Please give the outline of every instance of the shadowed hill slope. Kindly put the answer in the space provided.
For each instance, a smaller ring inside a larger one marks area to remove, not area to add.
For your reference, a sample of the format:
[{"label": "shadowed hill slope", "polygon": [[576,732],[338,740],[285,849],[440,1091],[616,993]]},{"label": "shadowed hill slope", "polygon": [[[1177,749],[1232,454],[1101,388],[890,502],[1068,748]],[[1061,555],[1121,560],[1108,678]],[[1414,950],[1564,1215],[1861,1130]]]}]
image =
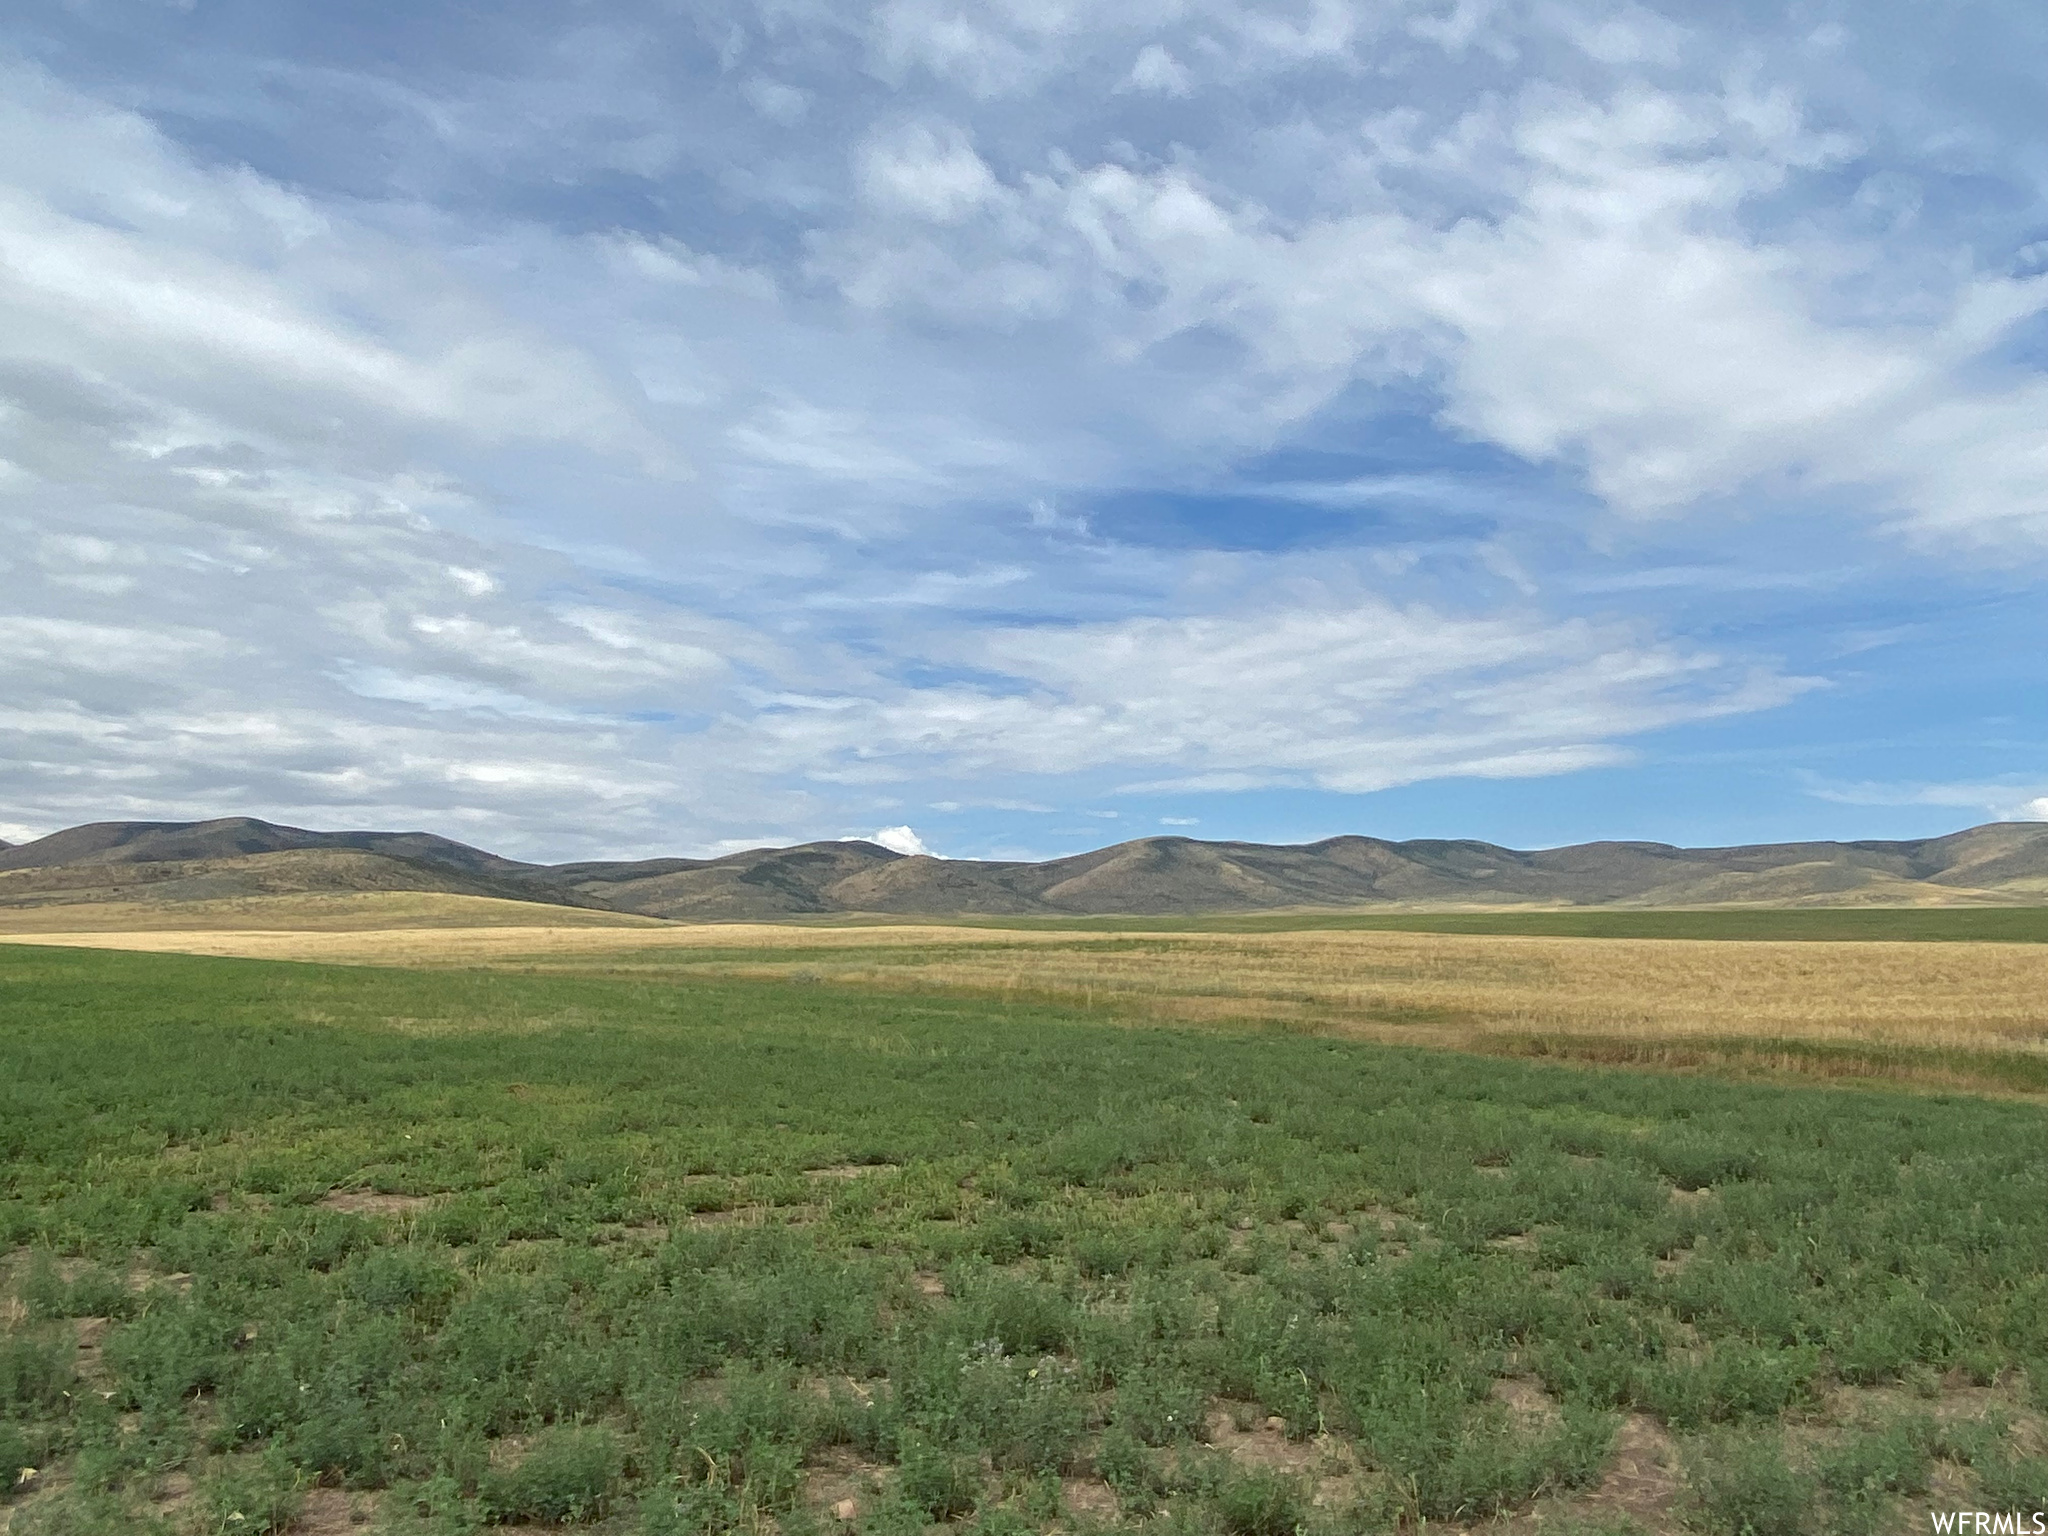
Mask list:
[{"label": "shadowed hill slope", "polygon": [[1158,836],[1044,862],[989,862],[907,856],[861,841],[824,842],[712,857],[535,866],[426,833],[315,832],[242,817],[194,823],[95,823],[0,851],[0,907],[117,902],[165,903],[316,892],[413,891],[494,897],[684,920],[768,920],[864,913],[910,916],[1178,915],[1388,906],[1795,906],[2048,904],[2048,823],[1996,823],[1933,839],[1689,849],[1654,843],[1606,842],[1524,852],[1475,841],[1382,839],[1348,835],[1291,847]]},{"label": "shadowed hill slope", "polygon": [[0,871],[36,867],[202,861],[297,850],[353,850],[482,874],[522,872],[535,868],[430,833],[318,832],[273,824],[244,816],[190,823],[108,822],[81,825],[0,852]]},{"label": "shadowed hill slope", "polygon": [[624,864],[576,864],[554,867],[535,876],[535,886],[574,894],[618,909],[677,919],[802,916],[859,910],[897,910],[858,907],[841,894],[841,888],[876,868],[901,861],[903,857],[869,842],[819,842],[790,848],[753,850],[712,860],[665,859]]},{"label": "shadowed hill slope", "polygon": [[0,908],[90,905],[108,903],[176,903],[321,893],[410,892],[496,898],[531,903],[539,900],[576,907],[601,906],[570,892],[540,895],[530,885],[426,862],[386,856],[349,848],[284,850],[228,857],[105,862],[0,870]]}]

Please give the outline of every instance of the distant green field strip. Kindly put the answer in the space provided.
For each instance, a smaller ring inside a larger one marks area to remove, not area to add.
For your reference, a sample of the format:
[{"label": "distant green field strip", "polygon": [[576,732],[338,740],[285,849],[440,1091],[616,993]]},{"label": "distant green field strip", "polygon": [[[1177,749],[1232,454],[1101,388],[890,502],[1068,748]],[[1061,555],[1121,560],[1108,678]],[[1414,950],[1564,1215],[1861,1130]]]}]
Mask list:
[{"label": "distant green field strip", "polygon": [[968,918],[951,920],[977,927],[1127,932],[1282,932],[1344,930],[1553,937],[1775,941],[1859,941],[2048,943],[2048,907],[1999,907],[1995,908],[1866,909],[1571,910],[1431,913],[1252,914],[1199,917]]}]

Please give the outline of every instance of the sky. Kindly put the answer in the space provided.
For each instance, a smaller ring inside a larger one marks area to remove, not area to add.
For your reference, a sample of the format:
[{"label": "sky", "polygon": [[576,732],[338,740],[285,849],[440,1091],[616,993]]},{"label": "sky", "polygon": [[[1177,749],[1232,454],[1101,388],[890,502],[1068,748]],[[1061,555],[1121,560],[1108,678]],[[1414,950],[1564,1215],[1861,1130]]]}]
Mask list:
[{"label": "sky", "polygon": [[1929,836],[1992,819],[2048,819],[2048,114],[2048,11],[2036,4],[1641,4],[1561,0],[603,0],[458,6],[435,0],[22,0],[0,40],[0,840],[91,821],[251,814],[304,826],[432,830],[521,858],[641,857],[855,836],[956,857],[1044,858],[1132,838],[1475,837],[1527,848],[1611,837],[1695,844]]}]

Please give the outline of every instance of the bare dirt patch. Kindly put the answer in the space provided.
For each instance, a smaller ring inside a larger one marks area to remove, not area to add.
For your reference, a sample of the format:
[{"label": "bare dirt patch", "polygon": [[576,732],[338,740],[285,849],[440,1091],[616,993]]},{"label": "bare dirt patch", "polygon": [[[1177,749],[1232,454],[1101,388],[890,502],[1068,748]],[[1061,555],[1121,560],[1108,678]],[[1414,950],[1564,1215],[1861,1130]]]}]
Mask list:
[{"label": "bare dirt patch", "polygon": [[1599,1486],[1576,1503],[1588,1513],[1626,1515],[1654,1532],[1676,1531],[1684,1484],[1674,1443],[1662,1425],[1644,1414],[1629,1414],[1617,1433],[1613,1456]]},{"label": "bare dirt patch", "polygon": [[1092,1520],[1110,1520],[1118,1513],[1119,1503],[1113,1490],[1101,1478],[1068,1476],[1061,1479],[1061,1506],[1070,1514],[1082,1516]]},{"label": "bare dirt patch", "polygon": [[321,1208],[357,1214],[381,1216],[402,1216],[416,1214],[434,1205],[439,1197],[395,1194],[355,1189],[335,1189],[315,1203]]},{"label": "bare dirt patch", "polygon": [[1238,1430],[1235,1416],[1227,1406],[1211,1410],[1205,1422],[1206,1438],[1212,1446],[1243,1465],[1299,1474],[1312,1473],[1323,1459],[1323,1449],[1314,1441],[1291,1441],[1285,1434],[1283,1421],[1270,1417],[1255,1421],[1249,1429]]},{"label": "bare dirt patch", "polygon": [[371,1522],[375,1512],[375,1494],[352,1494],[339,1489],[316,1487],[307,1492],[300,1512],[290,1528],[294,1536],[341,1536]]},{"label": "bare dirt patch", "polygon": [[865,1460],[849,1447],[833,1446],[819,1453],[803,1474],[803,1499],[806,1504],[845,1524],[851,1524],[870,1500],[886,1468],[880,1464]]},{"label": "bare dirt patch", "polygon": [[1671,1253],[1655,1260],[1653,1266],[1654,1273],[1660,1277],[1668,1278],[1681,1272],[1694,1261],[1695,1250],[1689,1246],[1675,1250]]},{"label": "bare dirt patch", "polygon": [[1491,1398],[1507,1407],[1526,1428],[1537,1431],[1549,1431],[1563,1422],[1562,1409],[1555,1399],[1533,1378],[1517,1376],[1496,1379],[1490,1390]]},{"label": "bare dirt patch", "polygon": [[[820,1400],[829,1400],[836,1396],[846,1396],[865,1406],[873,1402],[873,1390],[867,1383],[850,1375],[844,1373],[804,1378],[801,1384],[803,1390]],[[814,1465],[827,1465],[825,1461],[814,1461]],[[708,1382],[706,1387],[715,1388],[717,1384]],[[833,1447],[834,1452],[847,1448]]]},{"label": "bare dirt patch", "polygon": [[847,1163],[804,1169],[806,1177],[834,1180],[849,1180],[866,1176],[900,1172],[900,1164],[886,1163]]},{"label": "bare dirt patch", "polygon": [[1205,1423],[1205,1434],[1210,1444],[1240,1466],[1307,1479],[1312,1489],[1312,1504],[1331,1510],[1349,1505],[1357,1496],[1361,1476],[1353,1446],[1324,1433],[1305,1441],[1289,1440],[1284,1420],[1276,1417],[1253,1418],[1244,1430],[1237,1427],[1246,1405],[1225,1405],[1212,1409]]},{"label": "bare dirt patch", "polygon": [[160,1475],[150,1492],[150,1500],[157,1510],[171,1515],[184,1510],[192,1503],[195,1489],[192,1477],[184,1471],[172,1471]]}]

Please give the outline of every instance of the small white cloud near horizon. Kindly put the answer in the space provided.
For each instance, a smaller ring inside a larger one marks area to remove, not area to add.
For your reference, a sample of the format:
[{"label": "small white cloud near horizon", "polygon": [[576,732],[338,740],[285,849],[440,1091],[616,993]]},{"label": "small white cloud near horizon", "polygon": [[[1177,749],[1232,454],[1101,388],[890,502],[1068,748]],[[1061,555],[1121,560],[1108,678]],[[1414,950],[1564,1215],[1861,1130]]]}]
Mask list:
[{"label": "small white cloud near horizon", "polygon": [[908,856],[939,857],[909,825],[881,828],[871,835],[867,840],[893,852]]},{"label": "small white cloud near horizon", "polygon": [[1200,825],[1199,818],[1187,817],[1161,816],[1159,820],[1159,825],[1181,827]]}]

